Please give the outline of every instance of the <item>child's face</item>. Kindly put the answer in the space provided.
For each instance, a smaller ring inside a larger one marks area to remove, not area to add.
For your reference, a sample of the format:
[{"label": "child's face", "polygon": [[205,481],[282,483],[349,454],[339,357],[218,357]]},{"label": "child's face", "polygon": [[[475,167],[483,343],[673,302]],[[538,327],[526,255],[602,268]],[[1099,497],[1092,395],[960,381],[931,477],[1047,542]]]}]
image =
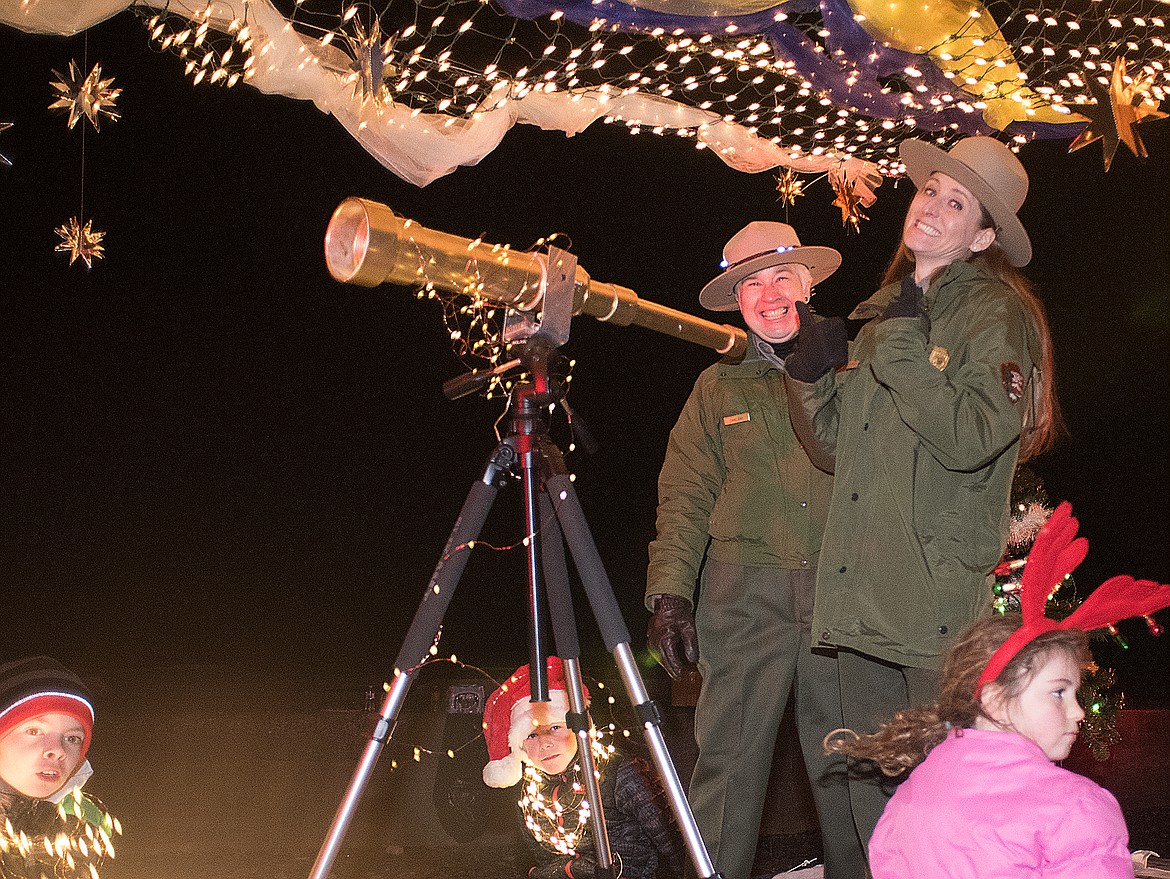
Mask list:
[{"label": "child's face", "polygon": [[1078,734],[1079,726],[1085,715],[1076,697],[1081,678],[1081,667],[1072,657],[1062,652],[1055,652],[1036,671],[1022,693],[1005,706],[1004,726],[1029,738],[1039,746],[1052,761],[1059,761],[1067,757]]},{"label": "child's face", "polygon": [[85,730],[75,718],[62,713],[46,713],[24,721],[0,738],[0,777],[24,796],[43,799],[50,796],[62,788],[79,765]]},{"label": "child's face", "polygon": [[577,741],[575,736],[561,721],[536,726],[523,742],[524,751],[538,768],[549,775],[556,775],[565,771],[571,764],[577,753]]}]

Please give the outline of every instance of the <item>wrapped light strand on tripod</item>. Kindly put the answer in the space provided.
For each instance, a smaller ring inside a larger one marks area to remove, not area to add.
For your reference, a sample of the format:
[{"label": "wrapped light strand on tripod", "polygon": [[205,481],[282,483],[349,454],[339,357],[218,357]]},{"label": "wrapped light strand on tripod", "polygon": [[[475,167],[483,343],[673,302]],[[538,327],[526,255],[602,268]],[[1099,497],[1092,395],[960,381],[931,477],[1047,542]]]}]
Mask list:
[{"label": "wrapped light strand on tripod", "polygon": [[[408,753],[410,762],[421,763],[428,758],[443,757],[453,760],[463,751],[477,742],[483,736],[477,733],[468,736],[465,740],[455,746],[444,749],[437,749],[425,742],[402,742],[391,740],[397,754],[402,755]],[[409,672],[414,674],[428,667],[448,663],[461,670],[471,672],[481,676],[494,686],[494,680],[490,674],[483,669],[462,661],[453,653],[447,657],[437,657],[438,634],[432,648],[430,657],[419,664]],[[390,759],[391,770],[399,768],[400,758],[392,755]],[[384,681],[381,688],[384,692],[388,690],[390,685]],[[401,673],[395,669],[395,676]]]}]

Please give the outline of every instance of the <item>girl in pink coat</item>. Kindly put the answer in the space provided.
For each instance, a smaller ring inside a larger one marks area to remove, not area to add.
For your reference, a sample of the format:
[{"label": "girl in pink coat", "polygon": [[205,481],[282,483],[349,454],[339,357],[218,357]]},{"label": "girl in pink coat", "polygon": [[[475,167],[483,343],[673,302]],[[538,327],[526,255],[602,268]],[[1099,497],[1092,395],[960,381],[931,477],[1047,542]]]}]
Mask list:
[{"label": "girl in pink coat", "polygon": [[1063,503],[1038,535],[1026,565],[1020,592],[1022,615],[1008,614],[981,620],[968,629],[947,655],[941,674],[939,703],[929,708],[903,711],[873,735],[828,738],[827,748],[876,763],[889,777],[913,770],[888,803],[868,847],[873,879],[905,879],[922,875],[938,879],[1132,879],[1134,871],[1124,819],[1115,797],[1091,780],[1055,765],[1068,755],[1085,714],[1076,697],[1082,673],[1090,658],[1085,631],[1170,605],[1170,586],[1118,576],[1104,583],[1063,622],[1048,620],[1043,614],[1048,595],[1084,557],[1088,542],[1076,536],[1077,522]]}]

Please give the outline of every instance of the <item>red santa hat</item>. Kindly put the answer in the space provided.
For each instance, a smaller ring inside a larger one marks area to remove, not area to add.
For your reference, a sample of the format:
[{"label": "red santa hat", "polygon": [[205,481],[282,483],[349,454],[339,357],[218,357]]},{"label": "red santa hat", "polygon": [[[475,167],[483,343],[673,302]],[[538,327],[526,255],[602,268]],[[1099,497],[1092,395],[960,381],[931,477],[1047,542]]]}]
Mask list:
[{"label": "red santa hat", "polygon": [[[531,703],[529,665],[522,666],[490,696],[485,708],[483,725],[489,758],[481,776],[488,786],[499,788],[511,787],[520,781],[523,773],[522,764],[529,759],[523,748],[524,741],[536,726],[543,724],[564,723],[569,707],[566,679],[561,659],[551,655],[547,659],[549,695],[548,703]],[[588,701],[588,691],[586,687],[584,696]]]}]

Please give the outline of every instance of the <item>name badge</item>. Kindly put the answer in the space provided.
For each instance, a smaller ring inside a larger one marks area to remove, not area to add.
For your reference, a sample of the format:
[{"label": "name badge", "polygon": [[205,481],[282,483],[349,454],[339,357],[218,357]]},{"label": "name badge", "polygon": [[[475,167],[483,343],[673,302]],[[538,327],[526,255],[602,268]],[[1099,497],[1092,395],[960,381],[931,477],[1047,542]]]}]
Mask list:
[{"label": "name badge", "polygon": [[750,412],[744,412],[744,413],[733,415],[723,417],[723,425],[728,426],[741,423],[750,422]]}]

